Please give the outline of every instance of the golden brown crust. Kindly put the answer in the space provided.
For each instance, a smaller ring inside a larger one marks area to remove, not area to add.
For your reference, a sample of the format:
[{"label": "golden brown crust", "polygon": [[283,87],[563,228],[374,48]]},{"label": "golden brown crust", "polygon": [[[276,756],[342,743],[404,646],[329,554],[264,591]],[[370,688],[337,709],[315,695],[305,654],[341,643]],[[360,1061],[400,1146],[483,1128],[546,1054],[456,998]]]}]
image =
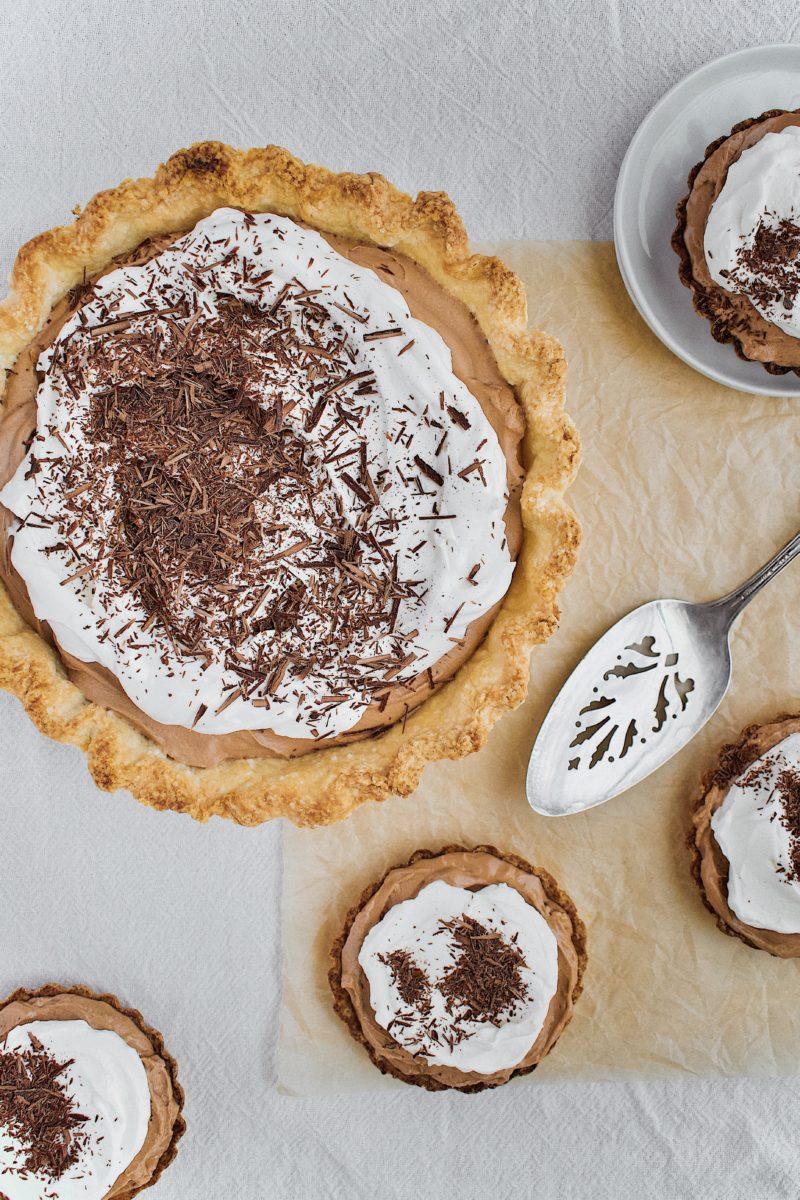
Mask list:
[{"label": "golden brown crust", "polygon": [[176,1156],[179,1141],[187,1128],[182,1113],[185,1095],[177,1076],[177,1063],[166,1049],[161,1033],[147,1024],[139,1010],[125,1007],[115,995],[108,993],[98,993],[80,985],[66,986],[50,983],[37,988],[18,988],[0,1002],[0,1010],[15,1002],[66,995],[74,995],[108,1004],[134,1023],[150,1042],[167,1070],[172,1090],[179,1111],[170,1143],[161,1156],[151,1177],[146,1183],[117,1194],[117,1200],[129,1200],[154,1184]]},{"label": "golden brown crust", "polygon": [[[733,126],[730,132],[710,143],[706,149],[704,157],[690,171],[687,180],[688,193],[676,206],[677,223],[672,235],[671,244],[679,259],[679,276],[683,285],[690,289],[695,311],[710,322],[712,338],[723,344],[731,343],[738,357],[746,361],[760,361],[760,365],[770,374],[779,375],[790,373],[800,374],[800,367],[793,367],[771,361],[756,360],[746,353],[742,340],[738,337],[726,312],[720,308],[720,296],[724,290],[718,287],[708,287],[695,277],[689,252],[685,240],[687,221],[687,207],[696,178],[707,160],[731,137],[771,118],[784,115],[790,112],[800,113],[800,110],[770,109],[757,117],[746,119]],[[753,308],[754,317],[761,320],[760,314]]]},{"label": "golden brown crust", "polygon": [[[690,855],[690,873],[699,891],[703,904],[714,917],[719,929],[730,936],[738,938],[753,949],[764,950],[776,957],[800,957],[800,935],[779,935],[769,936],[770,932],[747,925],[732,912],[727,901],[728,862],[713,834],[710,824],[711,811],[706,811],[710,792],[714,789],[720,790],[718,807],[732,781],[740,775],[767,750],[787,736],[786,723],[800,724],[800,716],[783,712],[767,723],[747,725],[736,741],[722,746],[716,763],[703,776],[692,804],[692,825],[686,840]],[[703,864],[710,858],[708,866],[719,877],[720,894],[716,901],[710,897],[703,879]]]},{"label": "golden brown crust", "polygon": [[297,760],[241,759],[197,769],[169,759],[124,719],[87,701],[68,679],[54,651],[24,623],[0,587],[0,685],[18,696],[42,733],[84,749],[95,783],[106,791],[124,787],[153,808],[183,811],[202,821],[215,814],[250,826],[281,815],[304,827],[341,820],[362,802],[413,793],[427,762],[463,756],[480,748],[498,717],[521,703],[527,691],[530,651],[554,632],[559,616],[556,598],[576,559],[580,527],[562,496],[578,469],[579,444],[575,428],[563,412],[565,367],[561,345],[547,334],[528,331],[525,294],[520,280],[497,259],[470,254],[466,233],[450,199],[443,193],[420,193],[414,201],[378,175],[337,174],[301,162],[275,146],[242,151],[209,141],[175,153],[150,179],[130,180],[93,198],[73,225],[41,234],[21,248],[11,276],[11,295],[0,308],[0,366],[8,369],[69,288],[147,238],[187,228],[220,205],[285,214],[323,230],[398,249],[415,260],[473,312],[494,353],[501,373],[513,386],[527,420],[524,450],[528,470],[522,498],[524,541],[509,592],[484,642],[449,683],[408,718],[379,736],[348,746],[324,749]]},{"label": "golden brown crust", "polygon": [[[509,863],[522,871],[539,879],[548,898],[566,913],[572,925],[572,941],[578,961],[577,978],[571,996],[574,1005],[583,990],[582,980],[587,961],[586,930],[573,902],[548,872],[532,865],[517,855],[501,852],[491,845],[467,846],[452,844],[434,851],[418,849],[406,862],[394,865],[378,880],[366,888],[346,916],[342,932],[333,944],[328,979],[333,995],[333,1007],[356,1041],[365,1048],[375,1066],[383,1073],[431,1091],[457,1090],[466,1093],[479,1092],[503,1085],[494,1082],[476,1083],[463,1087],[453,1088],[433,1076],[422,1073],[407,1074],[397,1069],[377,1053],[374,1045],[364,1035],[360,1021],[349,994],[342,984],[342,952],[355,920],[365,905],[379,890],[391,872],[412,865],[420,860],[433,859],[451,853],[487,854]],[[513,1070],[509,1078],[531,1073],[539,1062]]]}]

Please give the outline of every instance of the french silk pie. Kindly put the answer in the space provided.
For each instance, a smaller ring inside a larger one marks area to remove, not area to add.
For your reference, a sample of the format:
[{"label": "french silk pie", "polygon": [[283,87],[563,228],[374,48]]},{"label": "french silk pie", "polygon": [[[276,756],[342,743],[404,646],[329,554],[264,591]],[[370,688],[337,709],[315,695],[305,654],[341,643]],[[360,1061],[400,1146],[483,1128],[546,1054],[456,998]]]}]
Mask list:
[{"label": "french silk pie", "polygon": [[95,994],[84,988],[66,988],[51,985],[35,990],[20,989],[0,1004],[0,1199],[8,1200],[127,1200],[154,1183],[173,1159],[185,1125],[181,1113],[183,1094],[177,1080],[175,1062],[164,1048],[161,1034],[147,1026],[139,1013],[122,1007],[114,996]]},{"label": "french silk pie", "polygon": [[530,1072],[552,1048],[572,1016],[586,963],[585,930],[573,904],[549,874],[491,846],[449,846],[435,853],[421,850],[366,890],[347,916],[342,934],[334,944],[329,978],[336,1011],[381,1072],[433,1091],[452,1088],[471,1093],[500,1085],[512,1077]]},{"label": "french silk pie", "polygon": [[334,175],[273,147],[244,152],[207,142],[175,155],[155,175],[96,196],[72,225],[38,236],[20,251],[0,321],[0,353],[7,370],[0,434],[0,683],[17,694],[43,732],[83,747],[100,787],[126,787],[148,804],[253,824],[280,814],[306,825],[340,819],[362,800],[412,791],[427,760],[463,755],[481,746],[493,722],[526,694],[529,650],[550,635],[557,622],[556,596],[575,559],[578,526],[561,497],[578,463],[577,435],[563,412],[563,355],[554,338],[527,330],[522,284],[498,260],[470,254],[463,226],[443,193],[404,196],[379,176]]},{"label": "french silk pie", "polygon": [[765,725],[746,728],[737,743],[723,747],[716,767],[705,777],[696,803],[690,845],[693,853],[692,870],[704,900],[722,930],[778,957],[800,957],[800,716],[786,716]]},{"label": "french silk pie", "polygon": [[771,374],[800,373],[800,111],[773,110],[743,122],[708,147],[704,160],[693,168],[688,179],[689,193],[677,206],[678,223],[671,241],[680,258],[680,278],[692,291],[695,310],[710,321],[712,337],[721,342],[730,342],[740,357],[758,362]]}]

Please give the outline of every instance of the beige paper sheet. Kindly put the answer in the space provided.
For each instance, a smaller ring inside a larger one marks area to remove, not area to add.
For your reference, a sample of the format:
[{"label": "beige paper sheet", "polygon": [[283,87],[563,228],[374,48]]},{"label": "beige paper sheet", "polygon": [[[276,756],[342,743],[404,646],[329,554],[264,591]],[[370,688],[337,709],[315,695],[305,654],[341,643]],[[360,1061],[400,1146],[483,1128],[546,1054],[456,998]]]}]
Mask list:
[{"label": "beige paper sheet", "polygon": [[800,706],[800,566],[789,567],[745,612],[733,637],[734,676],[730,692],[715,717],[686,751],[632,791],[589,813],[551,820],[532,813],[524,798],[524,768],[536,730],[564,678],[593,641],[620,615],[647,599],[666,595],[705,600],[734,587],[794,533],[800,522],[800,401],[743,395],[713,384],[682,364],[659,343],[636,314],[620,281],[611,244],[510,244],[493,247],[526,282],[531,321],[563,339],[569,360],[568,403],[582,436],[585,462],[570,497],[585,527],[579,566],[563,596],[561,628],[550,643],[534,652],[529,699],[495,728],[483,752],[458,762],[429,767],[415,796],[364,807],[342,825],[314,831],[286,830],[283,923],[284,999],[277,1059],[280,1089],[302,1095],[406,1086],[380,1075],[331,1010],[326,977],[328,949],[349,907],[367,884],[420,847],[492,842],[549,869],[572,895],[588,927],[589,964],[574,1021],[538,1072],[509,1086],[525,1087],[554,1080],[693,1075],[781,1075],[800,1071],[800,961],[779,961],[719,932],[689,876],[686,845],[690,802],[699,778],[722,742],[736,736],[742,726]]}]

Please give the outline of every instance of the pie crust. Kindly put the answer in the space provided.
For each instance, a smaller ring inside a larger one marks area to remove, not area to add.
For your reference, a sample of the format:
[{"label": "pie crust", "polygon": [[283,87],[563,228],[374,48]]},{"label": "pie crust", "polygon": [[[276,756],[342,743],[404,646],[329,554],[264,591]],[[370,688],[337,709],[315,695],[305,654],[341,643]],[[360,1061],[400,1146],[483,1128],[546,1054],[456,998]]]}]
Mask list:
[{"label": "pie crust", "polygon": [[[502,1082],[479,1082],[460,1087],[442,1082],[432,1074],[423,1072],[404,1073],[378,1054],[372,1043],[365,1035],[358,1015],[348,992],[342,985],[342,953],[354,922],[366,903],[378,892],[389,874],[422,860],[434,859],[452,853],[485,854],[501,860],[538,879],[549,900],[567,914],[572,927],[571,941],[577,956],[577,978],[571,994],[572,1005],[576,1002],[583,990],[583,976],[587,961],[585,926],[577,913],[574,903],[547,871],[533,866],[517,855],[502,853],[490,844],[468,847],[461,845],[447,845],[436,851],[422,849],[415,852],[408,861],[393,866],[379,880],[367,887],[347,915],[342,932],[333,945],[328,979],[333,995],[333,1009],[346,1025],[354,1039],[364,1047],[373,1063],[384,1074],[389,1074],[403,1082],[422,1087],[429,1091],[457,1090],[469,1094],[494,1088],[515,1077],[531,1073],[542,1059],[528,1065],[515,1068]],[[545,1048],[542,1058],[550,1052],[564,1028]],[[564,1026],[571,1020],[571,1012]]]},{"label": "pie crust", "polygon": [[[687,206],[697,177],[706,162],[730,138],[771,118],[792,114],[800,114],[800,110],[771,109],[756,117],[744,120],[733,127],[730,132],[709,144],[703,159],[692,168],[687,179],[688,193],[676,206],[677,223],[671,239],[672,247],[680,259],[679,272],[680,281],[691,291],[694,310],[711,323],[711,336],[720,343],[730,343],[738,356],[743,360],[757,362],[770,374],[779,375],[790,373],[800,374],[800,368],[755,358],[747,352],[741,336],[742,319],[730,305],[727,291],[715,284],[707,285],[695,277],[690,254],[685,239],[687,224]],[[752,304],[748,304],[749,318],[756,330],[767,329],[771,331],[775,329]]]},{"label": "pie crust", "polygon": [[800,934],[787,934],[748,925],[733,912],[727,901],[728,861],[715,838],[710,823],[712,814],[722,803],[731,782],[767,751],[791,734],[800,730],[800,715],[780,714],[768,723],[751,725],[744,729],[736,742],[722,745],[716,765],[704,775],[693,805],[693,824],[686,841],[691,854],[690,870],[705,906],[715,918],[719,930],[733,937],[737,937],[749,946],[782,958],[800,957]]},{"label": "pie crust", "polygon": [[427,762],[463,756],[480,748],[498,717],[521,704],[527,691],[530,651],[554,633],[559,615],[556,598],[575,562],[580,533],[576,518],[562,498],[579,465],[579,440],[563,409],[565,364],[561,345],[548,334],[529,330],[522,282],[496,258],[470,254],[466,233],[450,199],[443,193],[422,192],[413,200],[378,175],[337,174],[301,162],[277,146],[238,151],[218,142],[205,142],[177,152],[149,178],[126,182],[93,198],[72,225],[45,232],[23,246],[13,267],[10,296],[0,307],[0,366],[7,370],[45,322],[54,304],[70,289],[149,237],[185,230],[221,205],[284,214],[322,230],[397,249],[420,263],[438,283],[470,309],[493,350],[500,372],[513,387],[527,421],[522,450],[527,472],[522,498],[523,543],[509,590],[484,641],[454,677],[407,718],[381,734],[350,745],[320,749],[298,759],[236,759],[210,767],[189,767],[167,757],[123,718],[88,701],[67,678],[56,652],[25,624],[0,584],[0,685],[16,695],[43,734],[83,748],[96,784],[107,791],[125,787],[139,800],[156,808],[185,812],[202,821],[216,814],[250,826],[281,815],[304,827],[341,820],[362,802],[413,793]]},{"label": "pie crust", "polygon": [[17,989],[0,1002],[0,1012],[14,1002],[27,1002],[39,998],[49,998],[72,995],[105,1003],[129,1019],[150,1041],[156,1054],[163,1062],[169,1078],[173,1096],[177,1104],[179,1112],[173,1128],[171,1141],[160,1157],[151,1177],[144,1183],[114,1194],[114,1200],[129,1200],[154,1184],[176,1156],[179,1142],[186,1129],[186,1123],[182,1115],[184,1100],[184,1091],[178,1080],[176,1062],[166,1049],[160,1032],[148,1025],[139,1011],[124,1006],[115,995],[95,992],[82,986],[63,986],[52,983],[35,989],[21,988]]}]

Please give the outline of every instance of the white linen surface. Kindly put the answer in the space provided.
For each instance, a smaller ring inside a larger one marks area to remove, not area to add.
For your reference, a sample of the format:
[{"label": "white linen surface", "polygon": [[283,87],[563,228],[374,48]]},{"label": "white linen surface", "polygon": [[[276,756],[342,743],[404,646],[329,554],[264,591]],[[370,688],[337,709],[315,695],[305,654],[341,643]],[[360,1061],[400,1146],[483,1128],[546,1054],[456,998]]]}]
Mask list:
[{"label": "white linen surface", "polygon": [[[0,847],[0,993],[52,979],[116,991],[164,1031],[186,1087],[188,1131],[177,1159],[151,1194],[161,1200],[357,1197],[476,1198],[481,1196],[763,1198],[796,1196],[800,1158],[792,1082],[706,1081],[537,1087],[466,1097],[408,1093],[310,1101],[277,1095],[271,1070],[278,1009],[280,828],[244,830],[215,821],[204,829],[179,816],[149,812],[125,795],[105,796],[93,787],[79,752],[42,739],[13,699],[0,697]],[[444,188],[454,197],[474,238],[609,238],[614,181],[627,141],[650,106],[678,78],[707,59],[746,45],[800,39],[800,14],[793,3],[555,0],[550,3],[392,0],[0,0],[0,129],[0,265],[5,276],[23,240],[69,217],[71,206],[126,176],[148,173],[173,149],[205,137],[246,145],[275,141],[336,169],[379,170],[406,189]]]}]

